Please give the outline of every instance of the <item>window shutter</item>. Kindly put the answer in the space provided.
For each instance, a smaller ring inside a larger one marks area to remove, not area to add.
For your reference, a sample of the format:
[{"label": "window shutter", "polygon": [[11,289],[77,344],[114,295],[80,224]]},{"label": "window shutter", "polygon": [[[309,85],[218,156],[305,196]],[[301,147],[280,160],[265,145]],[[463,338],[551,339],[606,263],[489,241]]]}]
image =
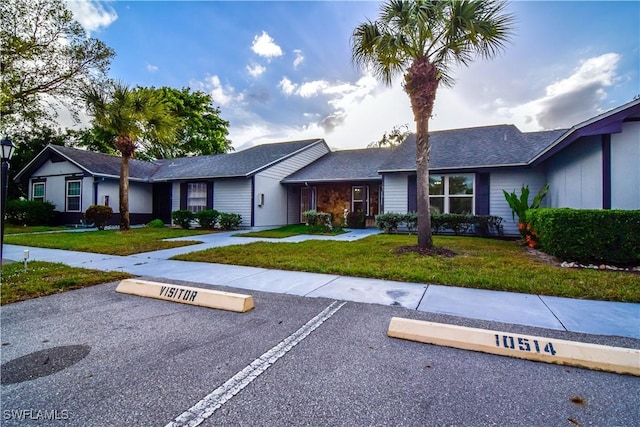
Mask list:
[{"label": "window shutter", "polygon": [[408,178],[408,203],[407,212],[417,212],[417,175],[409,175]]},{"label": "window shutter", "polygon": [[186,183],[181,183],[180,186],[180,209],[182,210],[186,210],[187,208],[187,196],[188,184]]},{"label": "window shutter", "polygon": [[209,209],[213,209],[213,185],[214,183],[212,181],[207,183],[207,195],[206,208]]}]

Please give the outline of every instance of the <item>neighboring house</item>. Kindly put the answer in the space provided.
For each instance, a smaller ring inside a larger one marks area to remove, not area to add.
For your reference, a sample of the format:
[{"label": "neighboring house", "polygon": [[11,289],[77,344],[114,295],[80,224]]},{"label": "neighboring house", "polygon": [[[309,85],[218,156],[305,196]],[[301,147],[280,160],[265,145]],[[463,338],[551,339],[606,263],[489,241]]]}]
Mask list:
[{"label": "neighboring house", "polygon": [[[329,149],[324,140],[318,139],[256,146],[236,153],[144,162],[137,160],[130,160],[130,181],[129,204],[131,224],[144,224],[157,217],[167,223],[171,222],[171,211],[188,208],[194,212],[212,207],[222,212],[236,213],[242,216],[242,227],[280,225],[287,223],[287,189],[279,183],[286,176],[328,153]],[[16,176],[15,181],[28,180],[29,198],[49,200],[61,214],[60,222],[67,224],[78,224],[89,205],[106,204],[113,208],[115,214],[111,224],[119,223],[119,181],[120,157],[60,146],[49,145]]]},{"label": "neighboring house", "polygon": [[[151,218],[160,218],[169,223],[171,211],[179,209],[197,210],[210,208],[242,215],[242,226],[272,226],[304,222],[302,212],[311,209],[333,213],[335,222],[339,222],[345,210],[365,213],[368,225],[372,225],[376,214],[386,212],[404,213],[417,210],[417,196],[415,154],[415,135],[411,135],[398,147],[339,151],[331,152],[323,139],[261,145],[235,153],[148,162],[132,160],[130,204],[132,224],[148,222]],[[502,190],[520,192],[522,185],[529,185],[532,196],[547,183],[551,186],[544,205],[552,207],[611,209],[640,209],[640,100],[636,100],[565,130],[521,132],[513,124],[431,132],[430,187],[431,206],[434,212],[502,216],[505,235],[518,235],[517,228]],[[52,200],[67,223],[77,223],[89,205],[109,203],[117,213],[119,157],[50,145],[19,173],[15,180],[29,180],[29,198]]]}]

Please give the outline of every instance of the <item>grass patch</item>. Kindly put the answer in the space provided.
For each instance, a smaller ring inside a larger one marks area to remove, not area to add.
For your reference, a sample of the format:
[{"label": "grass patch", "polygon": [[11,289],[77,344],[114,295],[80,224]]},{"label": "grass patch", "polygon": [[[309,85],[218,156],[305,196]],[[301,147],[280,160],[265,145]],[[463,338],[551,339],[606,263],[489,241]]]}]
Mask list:
[{"label": "grass patch", "polygon": [[233,236],[265,238],[284,238],[299,235],[323,235],[332,236],[345,233],[345,231],[340,228],[335,228],[331,231],[328,231],[322,227],[317,227],[315,229],[304,224],[292,224],[273,229],[237,234]]},{"label": "grass patch", "polygon": [[210,233],[212,231],[196,230],[189,230],[169,228],[154,228],[146,227],[131,229],[127,231],[113,230],[51,233],[47,234],[37,234],[9,235],[5,236],[5,243],[7,244],[58,249],[123,256],[190,245],[197,242],[191,241],[164,241],[166,239]]},{"label": "grass patch", "polygon": [[126,273],[118,272],[104,272],[95,270],[71,267],[58,263],[34,261],[28,264],[27,272],[24,272],[24,266],[21,262],[2,265],[2,277],[0,303],[4,305],[16,302],[71,290],[124,279],[132,276]]},{"label": "grass patch", "polygon": [[449,236],[434,236],[435,246],[446,248],[456,253],[455,257],[423,256],[413,252],[398,254],[397,250],[404,246],[417,245],[417,236],[397,235],[375,235],[354,242],[308,241],[297,243],[274,243],[260,242],[216,248],[173,257],[180,260],[221,263],[382,279],[422,283],[436,284],[532,294],[611,301],[640,302],[640,276],[636,274],[560,268],[530,256],[524,249],[513,242],[500,240]]},{"label": "grass patch", "polygon": [[5,225],[5,235],[10,234],[34,233],[54,231],[59,231],[68,230],[70,227],[60,226],[23,226],[9,225]]}]

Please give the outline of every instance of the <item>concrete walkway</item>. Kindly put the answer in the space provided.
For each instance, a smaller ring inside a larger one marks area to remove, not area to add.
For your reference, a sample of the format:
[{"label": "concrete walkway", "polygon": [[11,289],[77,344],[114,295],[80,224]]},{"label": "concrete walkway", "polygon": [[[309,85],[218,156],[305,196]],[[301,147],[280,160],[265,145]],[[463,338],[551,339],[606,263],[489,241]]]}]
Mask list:
[{"label": "concrete walkway", "polygon": [[583,300],[415,283],[411,283],[323,274],[277,270],[231,265],[168,260],[176,255],[220,246],[251,243],[256,241],[297,242],[310,239],[352,241],[378,233],[376,229],[356,230],[337,236],[295,236],[283,239],[272,239],[233,237],[238,231],[178,238],[173,240],[197,240],[203,242],[195,245],[127,256],[116,256],[10,245],[4,246],[4,258],[22,262],[24,250],[29,250],[29,260],[61,262],[71,266],[96,269],[103,271],[123,271],[133,275],[186,281],[206,285],[221,285],[247,290],[252,290],[389,305],[397,305],[421,311],[492,321],[591,334],[628,337],[640,339],[640,304]]}]

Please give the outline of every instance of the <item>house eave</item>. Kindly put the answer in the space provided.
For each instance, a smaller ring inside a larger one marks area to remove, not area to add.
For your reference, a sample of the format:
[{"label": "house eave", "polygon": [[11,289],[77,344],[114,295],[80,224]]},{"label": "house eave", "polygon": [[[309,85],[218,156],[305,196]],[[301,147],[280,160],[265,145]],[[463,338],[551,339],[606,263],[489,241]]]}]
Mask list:
[{"label": "house eave", "polygon": [[322,139],[316,139],[315,141],[306,146],[286,155],[275,160],[265,165],[263,165],[247,173],[246,177],[252,176],[270,167],[304,151],[312,147],[322,143],[325,141]]},{"label": "house eave", "polygon": [[281,181],[282,184],[294,184],[317,183],[329,183],[342,182],[365,181],[382,181],[381,175],[376,177],[360,177],[338,178],[324,178],[304,179],[300,179],[290,180],[286,179]]}]

